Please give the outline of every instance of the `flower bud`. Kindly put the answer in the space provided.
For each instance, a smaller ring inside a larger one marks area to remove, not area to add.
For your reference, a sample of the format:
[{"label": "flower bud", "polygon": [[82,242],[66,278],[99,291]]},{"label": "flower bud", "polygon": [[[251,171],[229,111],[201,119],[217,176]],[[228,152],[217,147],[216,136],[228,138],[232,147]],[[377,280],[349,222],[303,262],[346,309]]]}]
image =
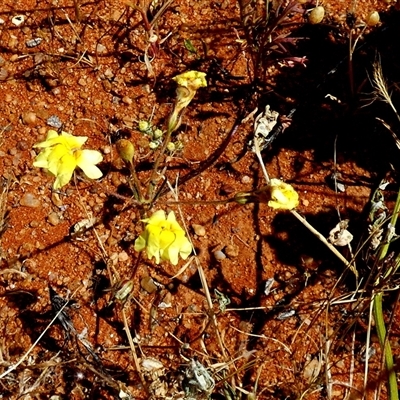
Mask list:
[{"label": "flower bud", "polygon": [[319,24],[323,19],[325,14],[325,10],[323,6],[317,6],[310,12],[309,17],[309,22],[312,24]]},{"label": "flower bud", "polygon": [[158,129],[155,129],[153,133],[153,137],[154,139],[158,139],[162,137],[163,135],[163,134],[162,130],[157,128]]},{"label": "flower bud", "polygon": [[138,128],[140,132],[144,133],[148,133],[151,128],[151,125],[149,121],[141,120],[138,123]]},{"label": "flower bud", "polygon": [[254,200],[254,197],[252,193],[248,192],[239,192],[235,194],[234,199],[235,202],[241,205],[243,205]]},{"label": "flower bud", "polygon": [[176,148],[174,143],[173,142],[169,142],[167,145],[167,150],[171,152],[173,152]]},{"label": "flower bud", "polygon": [[121,139],[117,141],[116,145],[117,151],[119,155],[125,162],[129,163],[133,163],[133,159],[135,151],[134,146],[129,140],[125,139]]},{"label": "flower bud", "polygon": [[149,148],[152,150],[154,150],[159,146],[159,142],[155,141],[151,141],[149,144]]},{"label": "flower bud", "polygon": [[380,17],[378,12],[376,11],[374,11],[370,13],[366,21],[367,26],[372,27],[376,25],[380,22]]}]

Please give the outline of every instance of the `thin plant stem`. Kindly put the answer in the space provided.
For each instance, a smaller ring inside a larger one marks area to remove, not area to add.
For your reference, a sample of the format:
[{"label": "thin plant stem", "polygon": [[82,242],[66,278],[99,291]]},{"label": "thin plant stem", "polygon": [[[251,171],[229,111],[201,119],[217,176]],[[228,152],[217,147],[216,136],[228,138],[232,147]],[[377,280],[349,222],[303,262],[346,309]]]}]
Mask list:
[{"label": "thin plant stem", "polygon": [[302,216],[295,210],[291,210],[292,215],[293,215],[308,229],[323,243],[344,263],[347,267],[349,267],[356,277],[358,277],[358,273],[353,264],[346,259],[332,244],[328,242],[326,238],[319,232]]},{"label": "thin plant stem", "polygon": [[79,0],[74,0],[74,8],[76,21],[79,22],[81,21],[81,16]]},{"label": "thin plant stem", "polygon": [[140,182],[137,175],[135,168],[132,162],[129,162],[129,168],[130,172],[133,182],[133,187],[131,187],[131,188],[134,193],[134,195],[139,202],[142,203],[143,201],[143,197],[142,195]]},{"label": "thin plant stem", "polygon": [[[299,214],[296,210],[291,210],[291,213],[308,229],[322,242],[343,262],[346,266],[350,268],[358,279],[358,274],[356,269],[353,264],[348,261],[332,244],[328,242],[326,238],[319,232],[310,224],[308,223],[306,219]],[[270,183],[270,179],[263,162],[258,141],[256,137],[254,140],[254,151],[258,159],[262,169],[264,177],[268,185]]]},{"label": "thin plant stem", "polygon": [[[381,291],[374,295],[373,300],[373,309],[377,334],[382,351],[388,376],[388,388],[390,400],[398,400],[399,397],[396,374],[394,367],[394,363],[393,356],[384,320],[383,311],[383,292]],[[400,117],[391,99],[383,73],[380,59],[374,65],[372,84],[375,90],[376,96],[382,100],[388,103],[399,120]],[[389,250],[390,245],[394,235],[394,231],[400,210],[400,189],[399,189],[394,209],[384,240],[384,244],[380,247],[377,258],[378,262],[382,264]],[[394,272],[392,267],[383,273],[383,279],[387,278],[390,274]],[[399,264],[397,259],[394,269],[397,271]],[[375,281],[375,286],[379,286],[379,278]]]},{"label": "thin plant stem", "polygon": [[158,180],[157,178],[159,166],[162,159],[164,155],[172,134],[172,129],[170,129],[169,123],[168,125],[168,130],[167,132],[161,148],[157,157],[154,163],[153,168],[148,187],[147,196],[151,204],[151,201],[152,203],[155,196],[154,197],[154,192],[157,185]]},{"label": "thin plant stem", "polygon": [[125,310],[125,305],[122,305],[122,313],[125,332],[127,336],[129,343],[134,362],[136,370],[139,375],[142,384],[146,391],[147,391],[147,386],[142,373],[138,357],[136,351],[135,345],[130,331],[128,322]]},{"label": "thin plant stem", "polygon": [[[383,355],[388,376],[388,382],[389,400],[399,400],[396,372],[394,368],[394,362],[390,342],[389,342],[383,314],[383,291],[375,294],[373,301],[373,309],[377,334],[383,353]],[[396,224],[400,210],[400,189],[399,189],[394,209],[385,238],[384,243],[379,251],[378,258],[378,262],[382,263],[388,252],[390,244],[394,234],[393,230]],[[387,277],[389,273],[393,273],[394,272],[389,270],[384,274],[383,278]],[[375,284],[375,285],[379,285],[379,278]]]},{"label": "thin plant stem", "polygon": [[[55,322],[60,316],[64,309],[68,304],[67,300],[43,331],[35,341],[24,355],[19,359],[17,363],[13,364],[9,369],[5,371],[0,375],[0,379],[2,379],[21,365],[27,358],[49,329]],[[73,293],[70,298],[71,299],[73,298],[80,288],[79,286]]]}]

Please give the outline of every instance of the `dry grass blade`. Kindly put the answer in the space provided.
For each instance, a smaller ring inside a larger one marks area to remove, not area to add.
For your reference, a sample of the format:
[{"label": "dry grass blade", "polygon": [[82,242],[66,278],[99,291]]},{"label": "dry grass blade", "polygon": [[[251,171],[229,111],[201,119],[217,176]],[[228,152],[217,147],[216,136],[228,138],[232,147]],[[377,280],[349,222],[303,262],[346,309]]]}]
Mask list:
[{"label": "dry grass blade", "polygon": [[389,104],[399,120],[400,120],[400,117],[392,101],[391,96],[389,93],[386,80],[384,79],[382,66],[379,58],[373,65],[373,73],[372,84],[374,89],[374,93],[377,99],[379,99]]},{"label": "dry grass blade", "polygon": [[[8,375],[10,373],[16,369],[27,359],[29,355],[40,341],[46,333],[51,326],[58,320],[61,314],[64,310],[68,303],[69,302],[65,302],[54,317],[35,341],[31,346],[25,353],[18,361],[18,362],[13,365],[8,369],[5,371],[0,375],[0,379],[2,379]],[[73,298],[80,288],[79,286],[72,294],[70,298]]]}]

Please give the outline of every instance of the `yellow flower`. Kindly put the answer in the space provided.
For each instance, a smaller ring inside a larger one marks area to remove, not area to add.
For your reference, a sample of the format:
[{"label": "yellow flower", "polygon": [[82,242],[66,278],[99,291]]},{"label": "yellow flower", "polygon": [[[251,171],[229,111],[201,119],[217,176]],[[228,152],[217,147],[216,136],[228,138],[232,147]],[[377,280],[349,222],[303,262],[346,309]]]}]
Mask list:
[{"label": "yellow flower", "polygon": [[158,210],[149,218],[142,220],[146,225],[144,232],[136,239],[134,247],[136,251],[141,251],[145,249],[149,258],[154,257],[157,264],[162,260],[168,260],[175,266],[178,262],[178,256],[186,260],[192,251],[192,246],[186,236],[184,231],[177,222],[174,212],[170,212],[167,218],[164,210]]},{"label": "yellow flower", "polygon": [[277,209],[287,210],[291,210],[297,207],[299,203],[299,198],[298,194],[291,185],[285,183],[278,179],[271,179],[268,188],[270,198],[267,204],[272,208]]},{"label": "yellow flower", "polygon": [[63,131],[60,136],[55,130],[49,130],[45,141],[36,144],[32,147],[43,149],[35,159],[33,166],[46,169],[56,177],[53,188],[58,189],[64,186],[71,180],[74,170],[78,167],[83,170],[86,176],[92,179],[97,179],[101,177],[102,173],[96,165],[102,161],[102,156],[98,151],[92,150],[81,150],[82,145],[87,141],[87,137],[82,137],[74,136]]},{"label": "yellow flower", "polygon": [[202,72],[196,71],[188,71],[171,78],[176,81],[178,85],[176,92],[177,96],[173,112],[170,117],[169,122],[169,131],[171,132],[177,129],[180,123],[179,116],[183,109],[187,107],[195,95],[197,90],[201,87],[206,87],[207,83],[205,78],[206,74]]},{"label": "yellow flower", "polygon": [[176,81],[178,85],[195,91],[201,87],[206,87],[207,83],[205,77],[206,77],[206,73],[201,72],[197,71],[187,71],[183,73],[178,75],[173,78],[172,79]]}]

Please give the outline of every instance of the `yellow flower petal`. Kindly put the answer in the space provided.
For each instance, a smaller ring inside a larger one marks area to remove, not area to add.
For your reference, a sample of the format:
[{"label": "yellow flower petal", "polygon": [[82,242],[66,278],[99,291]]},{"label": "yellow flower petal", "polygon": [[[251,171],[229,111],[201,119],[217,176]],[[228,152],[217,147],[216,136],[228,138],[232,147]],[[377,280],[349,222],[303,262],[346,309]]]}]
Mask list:
[{"label": "yellow flower petal", "polygon": [[269,186],[270,199],[268,202],[268,206],[275,209],[291,210],[297,207],[299,203],[299,198],[298,194],[291,185],[287,184],[283,182],[278,179],[271,179]]},{"label": "yellow flower petal", "polygon": [[83,136],[74,136],[64,131],[59,135],[55,130],[49,130],[45,141],[35,144],[34,147],[43,149],[32,164],[36,167],[48,169],[56,178],[53,187],[57,189],[67,184],[70,180],[76,167],[79,166],[88,177],[94,179],[100,178],[102,174],[99,168],[94,165],[102,161],[102,157],[99,152],[92,150],[81,150],[81,148],[88,138]]},{"label": "yellow flower petal", "polygon": [[187,71],[183,73],[178,75],[173,78],[172,79],[176,81],[179,86],[182,86],[187,88],[191,88],[192,90],[196,90],[201,87],[206,87],[207,83],[205,77],[206,77],[206,73],[201,72],[197,71]]},{"label": "yellow flower petal", "polygon": [[188,257],[192,251],[192,247],[185,235],[185,231],[180,226],[176,220],[175,214],[171,211],[166,218],[164,210],[158,210],[149,218],[141,220],[146,223],[145,231],[135,240],[135,250],[138,251],[146,250],[147,256],[150,258],[154,257],[157,265],[161,259],[170,261],[174,266],[179,262],[179,254],[184,260]]},{"label": "yellow flower petal", "polygon": [[93,150],[82,150],[76,160],[78,167],[82,169],[86,176],[91,179],[97,179],[101,178],[103,174],[99,168],[94,165],[101,162],[103,158],[101,154],[97,151]]},{"label": "yellow flower petal", "polygon": [[146,243],[147,241],[145,235],[144,236],[143,233],[135,240],[134,247],[135,251],[137,251],[139,252],[145,249],[146,247]]}]

